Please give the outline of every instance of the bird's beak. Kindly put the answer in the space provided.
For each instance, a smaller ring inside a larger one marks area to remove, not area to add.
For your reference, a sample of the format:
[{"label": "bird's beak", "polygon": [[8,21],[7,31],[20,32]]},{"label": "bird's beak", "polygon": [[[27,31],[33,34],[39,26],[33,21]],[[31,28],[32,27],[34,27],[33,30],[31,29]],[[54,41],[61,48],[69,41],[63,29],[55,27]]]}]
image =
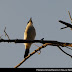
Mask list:
[{"label": "bird's beak", "polygon": [[32,18],[30,18],[29,22],[33,23],[32,20]]}]

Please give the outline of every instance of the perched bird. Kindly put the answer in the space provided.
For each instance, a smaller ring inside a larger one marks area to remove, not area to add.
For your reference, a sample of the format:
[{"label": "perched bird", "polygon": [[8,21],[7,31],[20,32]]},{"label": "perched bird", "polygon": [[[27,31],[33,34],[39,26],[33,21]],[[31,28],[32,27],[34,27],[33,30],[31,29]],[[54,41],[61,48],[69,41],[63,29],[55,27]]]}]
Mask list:
[{"label": "perched bird", "polygon": [[[31,17],[27,24],[24,34],[24,40],[34,40],[36,35],[36,33],[35,29],[33,25],[32,19]],[[24,59],[27,55],[28,57],[29,51],[29,50],[31,46],[32,43],[24,43],[25,47],[25,50]]]}]

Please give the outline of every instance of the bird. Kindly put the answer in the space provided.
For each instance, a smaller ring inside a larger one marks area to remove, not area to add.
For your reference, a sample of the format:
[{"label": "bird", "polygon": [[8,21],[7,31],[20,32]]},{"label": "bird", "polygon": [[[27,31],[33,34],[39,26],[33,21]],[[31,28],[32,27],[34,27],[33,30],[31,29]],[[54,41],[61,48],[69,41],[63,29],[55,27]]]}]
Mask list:
[{"label": "bird", "polygon": [[[36,35],[36,31],[33,25],[33,22],[31,17],[30,20],[29,20],[25,29],[24,36],[24,40],[34,40]],[[31,48],[32,43],[24,43],[25,46],[25,50],[24,59],[27,55],[28,57],[30,46]]]}]

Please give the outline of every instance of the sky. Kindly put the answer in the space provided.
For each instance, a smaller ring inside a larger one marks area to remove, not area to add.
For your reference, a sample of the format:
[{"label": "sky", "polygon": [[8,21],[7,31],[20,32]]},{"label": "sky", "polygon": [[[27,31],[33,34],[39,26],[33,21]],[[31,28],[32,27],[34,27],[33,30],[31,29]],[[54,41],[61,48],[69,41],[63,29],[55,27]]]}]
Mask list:
[{"label": "sky", "polygon": [[[23,39],[24,37],[24,31],[26,27],[28,20],[29,22],[30,17],[32,17],[34,28],[35,26],[36,31],[36,35],[35,39],[38,40],[42,39],[43,37],[46,40],[54,40],[62,42],[67,42],[72,43],[72,39],[71,41],[72,35],[71,37],[72,30],[69,28],[62,30],[59,29],[66,26],[62,24],[57,21],[62,20],[66,22],[71,23],[68,12],[69,10],[72,16],[72,0],[0,0],[0,36],[3,35],[2,37],[3,39],[7,39],[9,38],[5,37],[4,29],[6,26],[6,31],[10,38],[11,39]],[[47,46],[47,47],[41,50],[41,54],[39,56],[38,53],[37,53],[30,57],[26,62],[22,64],[19,68],[71,68],[72,66],[72,59],[68,56],[66,55],[57,48],[58,47],[52,46]],[[22,61],[24,57],[25,47],[23,43],[16,43],[18,44],[12,43],[0,43],[0,68],[13,68]],[[38,48],[36,46],[32,44],[31,48],[30,49],[30,53],[34,51],[34,50]],[[63,50],[70,54],[72,54],[72,51],[65,48],[63,48]],[[36,45],[40,46],[43,44],[37,43],[35,43]]]}]

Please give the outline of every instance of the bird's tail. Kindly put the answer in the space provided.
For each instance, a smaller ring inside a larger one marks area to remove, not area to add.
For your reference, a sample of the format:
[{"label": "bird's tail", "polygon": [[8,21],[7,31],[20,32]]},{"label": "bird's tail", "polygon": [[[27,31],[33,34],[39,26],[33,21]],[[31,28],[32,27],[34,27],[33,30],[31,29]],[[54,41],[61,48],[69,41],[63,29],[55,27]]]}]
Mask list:
[{"label": "bird's tail", "polygon": [[25,49],[25,52],[24,59],[27,55],[28,57],[29,51],[29,49]]}]

